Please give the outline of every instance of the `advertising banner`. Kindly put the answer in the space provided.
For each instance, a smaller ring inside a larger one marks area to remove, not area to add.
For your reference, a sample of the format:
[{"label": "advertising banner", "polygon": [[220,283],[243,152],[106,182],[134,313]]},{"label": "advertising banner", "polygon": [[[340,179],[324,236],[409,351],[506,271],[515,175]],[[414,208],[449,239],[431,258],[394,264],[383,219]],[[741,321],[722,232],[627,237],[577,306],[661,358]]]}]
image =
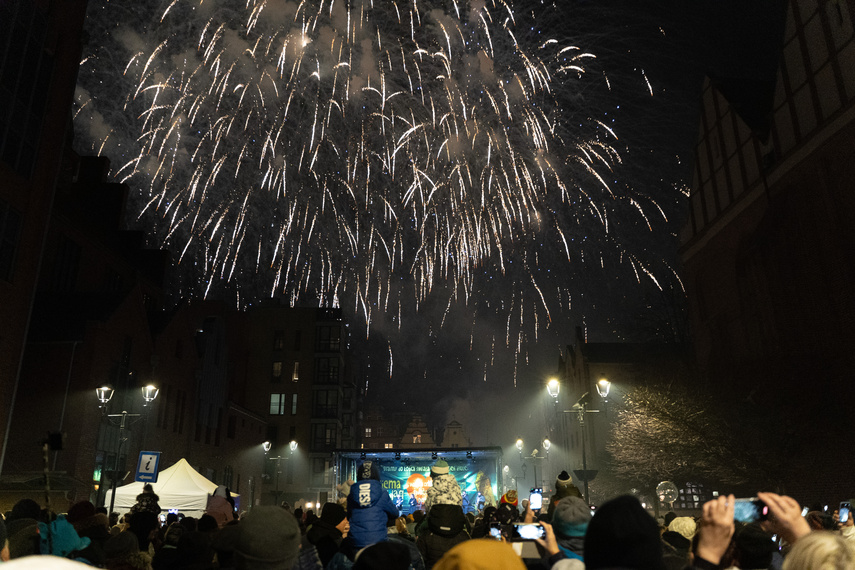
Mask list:
[{"label": "advertising banner", "polygon": [[[407,513],[423,508],[428,489],[431,485],[430,469],[436,460],[378,461],[380,473],[381,483],[401,511]],[[497,475],[495,458],[475,456],[467,459],[447,459],[450,474],[454,475],[462,491],[462,504],[464,512],[475,511],[496,503]]]}]

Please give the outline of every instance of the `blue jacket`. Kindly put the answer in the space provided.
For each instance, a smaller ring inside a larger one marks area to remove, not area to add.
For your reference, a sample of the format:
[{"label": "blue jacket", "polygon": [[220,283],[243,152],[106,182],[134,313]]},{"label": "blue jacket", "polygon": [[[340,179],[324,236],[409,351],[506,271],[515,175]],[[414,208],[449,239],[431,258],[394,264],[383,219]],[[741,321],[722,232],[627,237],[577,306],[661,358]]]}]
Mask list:
[{"label": "blue jacket", "polygon": [[387,521],[389,517],[397,518],[398,512],[388,493],[377,479],[363,479],[352,485],[347,501],[347,509],[350,522],[350,529],[348,535],[356,547],[361,548],[385,540],[387,536]]}]

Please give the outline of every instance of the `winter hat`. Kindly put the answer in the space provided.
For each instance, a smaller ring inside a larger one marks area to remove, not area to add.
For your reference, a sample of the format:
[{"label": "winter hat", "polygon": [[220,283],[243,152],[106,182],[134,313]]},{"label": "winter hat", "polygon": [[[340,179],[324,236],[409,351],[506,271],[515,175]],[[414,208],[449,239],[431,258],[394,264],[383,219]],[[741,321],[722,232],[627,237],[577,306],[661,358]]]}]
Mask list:
[{"label": "winter hat", "polygon": [[494,520],[502,524],[509,524],[515,521],[519,514],[515,506],[508,503],[502,503],[496,510],[494,517]]},{"label": "winter hat", "polygon": [[690,541],[695,535],[697,528],[695,521],[690,517],[677,517],[668,525],[668,530],[676,532],[680,534]]},{"label": "winter hat", "polygon": [[105,514],[97,512],[95,507],[90,501],[86,500],[74,504],[69,510],[66,516],[67,521],[70,522],[79,533],[83,533],[88,529],[93,527],[102,526],[109,529],[109,517]]},{"label": "winter hat", "polygon": [[333,526],[338,525],[346,516],[346,511],[339,503],[328,502],[323,505],[320,520]]},{"label": "winter hat", "polygon": [[591,513],[590,509],[583,499],[571,496],[562,499],[557,503],[552,516],[552,525],[556,534],[563,537],[583,537],[591,520]]},{"label": "winter hat", "polygon": [[59,515],[50,525],[43,523],[38,523],[40,539],[40,550],[41,554],[52,554],[57,556],[64,557],[73,552],[85,549],[91,544],[91,539],[87,537],[82,539],[77,533],[72,524],[67,521],[64,515]]},{"label": "winter hat", "polygon": [[290,570],[298,557],[301,535],[296,518],[281,508],[274,506],[256,506],[239,523],[240,530],[235,548],[235,558],[239,565],[242,561],[256,570]]},{"label": "winter hat", "polygon": [[571,477],[565,469],[557,477],[555,485],[557,490],[564,488],[568,488],[573,485]]},{"label": "winter hat", "polygon": [[449,467],[447,462],[442,459],[438,459],[435,463],[431,468],[431,472],[436,475],[449,474]]},{"label": "winter hat", "polygon": [[369,479],[380,480],[379,470],[372,460],[367,460],[362,463],[359,467],[357,473],[357,481]]},{"label": "winter hat", "polygon": [[584,542],[585,562],[586,570],[617,567],[644,570],[660,570],[664,569],[662,546],[658,524],[642,507],[637,498],[630,495],[624,495],[608,501],[599,508],[589,523]]},{"label": "winter hat", "polygon": [[20,519],[34,519],[38,520],[40,518],[41,508],[33,499],[26,498],[18,501],[13,507],[10,515],[7,520],[7,524],[10,521]]},{"label": "winter hat", "polygon": [[525,566],[520,557],[508,543],[489,539],[471,539],[463,542],[448,550],[442,558],[433,566],[433,570],[524,570]]},{"label": "winter hat", "polygon": [[353,570],[408,570],[410,567],[411,559],[409,549],[403,544],[390,541],[383,541],[364,548],[357,552],[354,559]]},{"label": "winter hat", "polygon": [[501,498],[500,503],[504,503],[509,504],[515,507],[518,505],[518,498],[516,490],[508,490]]}]

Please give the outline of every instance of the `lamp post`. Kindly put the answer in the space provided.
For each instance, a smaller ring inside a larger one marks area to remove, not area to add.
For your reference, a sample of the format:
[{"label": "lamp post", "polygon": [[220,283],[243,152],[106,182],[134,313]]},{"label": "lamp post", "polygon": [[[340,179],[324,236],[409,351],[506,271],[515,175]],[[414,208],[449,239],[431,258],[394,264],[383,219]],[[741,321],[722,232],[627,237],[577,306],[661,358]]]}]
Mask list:
[{"label": "lamp post", "polygon": [[[130,413],[125,410],[118,414],[107,414],[108,405],[114,396],[115,390],[108,384],[95,389],[102,415],[111,424],[118,427],[118,440],[113,465],[113,473],[111,479],[111,496],[109,512],[113,512],[116,494],[118,466],[122,447],[128,438],[124,435],[124,431],[130,427],[128,419],[133,417],[137,420],[143,416],[138,413]],[[144,408],[154,401],[160,390],[151,383],[141,388],[142,397],[144,401]]]},{"label": "lamp post", "polygon": [[[299,445],[296,441],[292,440],[289,444],[289,452],[288,456],[280,456],[268,458],[272,461],[276,461],[275,486],[275,503],[278,507],[280,503],[279,478],[281,471],[280,467],[282,459],[289,460]],[[265,442],[264,444],[265,453],[271,449],[271,442]]]},{"label": "lamp post", "polygon": [[[585,418],[588,413],[597,413],[601,410],[591,410],[587,408],[589,396],[590,392],[585,392],[573,406],[571,410],[566,410],[565,413],[577,413],[582,434],[582,448],[583,474],[585,501],[589,503],[589,481],[596,473],[589,473],[587,466],[587,457],[586,448],[587,432],[585,428]],[[597,393],[604,399],[604,403],[609,392],[611,383],[605,378],[601,378],[596,385]]]}]

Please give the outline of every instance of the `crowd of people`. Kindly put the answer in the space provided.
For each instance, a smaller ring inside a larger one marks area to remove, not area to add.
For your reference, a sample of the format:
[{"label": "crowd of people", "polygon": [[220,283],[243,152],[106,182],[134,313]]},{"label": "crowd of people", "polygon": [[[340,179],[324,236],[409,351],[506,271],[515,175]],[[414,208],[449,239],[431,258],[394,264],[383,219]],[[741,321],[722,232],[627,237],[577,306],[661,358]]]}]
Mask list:
[{"label": "crowd of people", "polygon": [[[477,513],[464,513],[461,489],[442,459],[433,464],[425,508],[403,516],[381,484],[377,464],[365,460],[357,469],[356,480],[342,487],[340,501],[325,503],[318,514],[288,506],[257,506],[239,517],[229,490],[220,486],[209,498],[206,512],[197,519],[173,513],[162,516],[159,498],[148,484],[129,513],[122,518],[84,500],[73,505],[66,514],[54,515],[29,498],[19,501],[0,524],[0,562],[10,568],[54,569],[95,567],[113,570],[229,569],[246,570],[479,570],[536,568],[550,570],[636,569],[641,570],[832,570],[855,569],[855,528],[851,517],[842,522],[836,511],[830,515],[818,510],[805,514],[796,499],[772,493],[757,493],[764,515],[757,521],[744,524],[734,520],[735,497],[724,495],[706,503],[699,518],[669,514],[657,521],[633,495],[619,496],[591,510],[565,471],[556,478],[555,492],[545,509],[534,511],[510,489],[496,505],[488,505]],[[534,525],[542,532],[526,550],[510,536],[515,523]]]}]

